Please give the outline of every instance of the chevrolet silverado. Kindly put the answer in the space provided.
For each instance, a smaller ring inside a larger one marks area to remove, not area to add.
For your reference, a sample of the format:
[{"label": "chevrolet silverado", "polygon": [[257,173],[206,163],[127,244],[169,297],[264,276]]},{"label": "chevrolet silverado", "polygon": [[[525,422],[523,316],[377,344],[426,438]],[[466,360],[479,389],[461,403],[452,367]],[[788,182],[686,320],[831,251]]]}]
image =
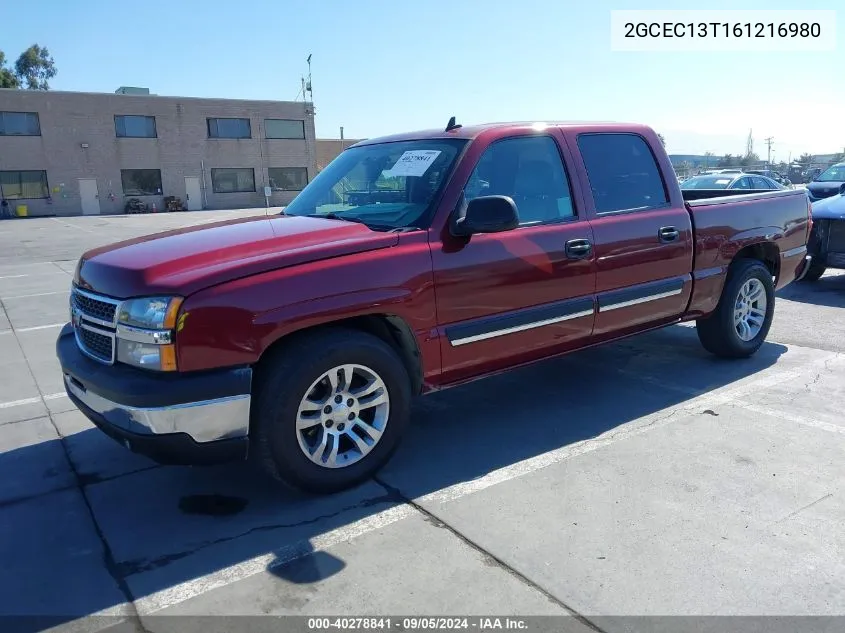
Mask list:
[{"label": "chevrolet silverado", "polygon": [[695,321],[702,346],[720,357],[741,358],[754,354],[766,338],[774,314],[775,291],[801,277],[808,268],[807,245],[812,223],[804,191],[733,192],[681,191],[662,143],[650,126],[607,123],[518,123],[460,126],[452,118],[446,128],[361,141],[339,154],[280,214],[206,224],[126,241],[86,252],[81,256],[71,285],[70,319],[55,344],[69,398],[99,429],[128,448],[166,464],[203,464],[253,458],[278,480],[308,492],[327,493],[351,487],[372,476],[390,457],[407,427],[412,397],[682,321]]}]

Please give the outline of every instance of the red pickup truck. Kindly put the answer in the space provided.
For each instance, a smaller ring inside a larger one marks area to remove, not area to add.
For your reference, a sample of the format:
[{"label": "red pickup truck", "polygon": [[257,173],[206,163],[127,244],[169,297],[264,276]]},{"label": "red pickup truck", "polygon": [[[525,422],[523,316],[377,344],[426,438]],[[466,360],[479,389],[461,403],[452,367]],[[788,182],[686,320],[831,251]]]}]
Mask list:
[{"label": "red pickup truck", "polygon": [[522,123],[461,126],[451,121],[446,128],[364,141],[344,151],[311,182],[280,215],[252,217],[162,233],[91,250],[81,257],[72,282],[69,322],[55,344],[69,398],[101,430],[130,449],[167,464],[199,464],[254,457],[277,479],[309,492],[326,493],[350,487],[373,475],[390,457],[408,423],[411,397],[544,359],[676,323],[695,320],[702,345],[717,356],[736,358],[751,356],[765,341],[773,315],[776,291],[807,272],[806,246],[812,223],[807,195],[799,190],[704,196],[685,201],[658,135],[647,126],[626,124]]}]

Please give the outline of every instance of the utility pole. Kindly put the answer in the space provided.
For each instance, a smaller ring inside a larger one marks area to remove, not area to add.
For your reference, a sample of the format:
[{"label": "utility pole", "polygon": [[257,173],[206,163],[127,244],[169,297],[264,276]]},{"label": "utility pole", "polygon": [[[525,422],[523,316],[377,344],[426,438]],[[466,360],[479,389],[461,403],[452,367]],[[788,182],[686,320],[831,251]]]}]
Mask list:
[{"label": "utility pole", "polygon": [[771,153],[772,149],[773,137],[769,137],[765,139],[768,149],[768,155],[767,164],[769,169],[771,169]]}]

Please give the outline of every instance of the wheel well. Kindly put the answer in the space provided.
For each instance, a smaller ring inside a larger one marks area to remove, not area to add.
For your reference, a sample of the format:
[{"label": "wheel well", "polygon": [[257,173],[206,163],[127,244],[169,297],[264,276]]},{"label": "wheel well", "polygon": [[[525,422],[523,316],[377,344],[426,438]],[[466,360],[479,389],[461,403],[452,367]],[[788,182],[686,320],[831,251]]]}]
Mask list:
[{"label": "wheel well", "polygon": [[778,247],[774,244],[770,242],[766,242],[747,246],[740,250],[735,256],[734,261],[742,259],[754,259],[763,263],[767,268],[776,280],[779,276],[779,268],[780,260]]},{"label": "wheel well", "polygon": [[392,347],[401,358],[411,380],[411,389],[415,395],[421,393],[423,384],[423,374],[421,354],[412,329],[401,317],[385,314],[371,314],[343,319],[299,330],[282,337],[265,349],[258,361],[258,370],[266,359],[278,353],[293,339],[306,335],[310,335],[325,329],[339,327],[358,330],[377,337]]}]

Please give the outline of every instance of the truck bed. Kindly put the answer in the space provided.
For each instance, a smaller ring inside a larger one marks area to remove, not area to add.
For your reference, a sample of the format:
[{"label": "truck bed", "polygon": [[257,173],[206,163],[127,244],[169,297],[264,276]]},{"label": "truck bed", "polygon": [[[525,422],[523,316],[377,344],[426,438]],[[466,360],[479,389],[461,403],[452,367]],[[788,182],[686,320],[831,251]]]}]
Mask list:
[{"label": "truck bed", "polygon": [[[726,202],[734,202],[773,198],[799,194],[806,195],[802,189],[766,190],[744,190],[743,193],[738,194],[736,189],[731,190],[721,189],[681,189],[683,199],[691,206],[699,206],[711,204],[718,204]],[[718,197],[721,200],[713,200]]]}]

